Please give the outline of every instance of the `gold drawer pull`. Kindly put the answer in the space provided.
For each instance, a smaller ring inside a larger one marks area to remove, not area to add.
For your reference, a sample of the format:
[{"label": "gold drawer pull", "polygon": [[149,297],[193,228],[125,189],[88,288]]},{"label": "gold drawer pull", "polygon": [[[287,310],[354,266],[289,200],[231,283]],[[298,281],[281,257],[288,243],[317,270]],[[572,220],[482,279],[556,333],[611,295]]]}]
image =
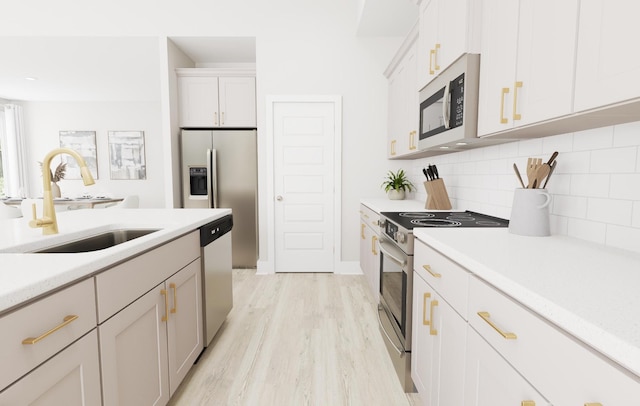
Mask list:
[{"label": "gold drawer pull", "polygon": [[173,289],[173,307],[170,312],[174,314],[177,313],[177,288],[175,283],[170,283],[170,288]]},{"label": "gold drawer pull", "polygon": [[513,120],[521,120],[521,114],[517,113],[517,109],[518,89],[519,89],[523,87],[523,82],[520,81],[516,81],[514,85],[513,106]]},{"label": "gold drawer pull", "polygon": [[432,270],[430,266],[431,265],[423,265],[423,268],[428,272],[434,277],[436,278],[440,278],[441,276],[441,274],[433,271]]},{"label": "gold drawer pull", "polygon": [[434,320],[433,315],[434,307],[439,305],[437,304],[439,304],[437,300],[433,300],[431,301],[430,312],[430,324],[429,329],[430,327],[430,335],[437,335],[437,330],[433,327],[434,325]]},{"label": "gold drawer pull", "polygon": [[500,123],[503,124],[509,123],[508,122],[507,118],[505,118],[504,113],[505,95],[509,93],[509,88],[502,88],[501,93],[500,117]]},{"label": "gold drawer pull", "polygon": [[423,325],[427,326],[430,325],[430,321],[426,319],[426,315],[427,299],[431,298],[430,297],[430,293],[426,292],[423,295]]},{"label": "gold drawer pull", "polygon": [[505,332],[502,330],[490,320],[490,314],[487,312],[477,312],[477,314],[504,338],[507,339],[515,339],[517,338],[516,334],[515,334],[511,332]]},{"label": "gold drawer pull", "polygon": [[364,234],[364,230],[366,226],[365,224],[361,224],[361,239],[366,239]]},{"label": "gold drawer pull", "polygon": [[39,336],[35,338],[31,337],[27,338],[22,341],[22,344],[28,345],[30,344],[34,344],[50,335],[69,324],[80,317],[76,315],[69,315],[63,318],[63,322],[57,326]]},{"label": "gold drawer pull", "polygon": [[161,289],[160,294],[164,296],[165,308],[165,314],[162,318],[161,320],[163,321],[167,321],[168,319],[169,310],[168,299],[168,294],[167,290],[163,289]]},{"label": "gold drawer pull", "polygon": [[585,403],[584,406],[602,406],[602,404],[597,402],[593,403],[589,402],[591,403]]},{"label": "gold drawer pull", "polygon": [[521,402],[521,406],[536,406],[535,403],[535,401],[527,400]]},{"label": "gold drawer pull", "polygon": [[378,251],[376,251],[376,243],[378,239],[377,236],[372,236],[372,241],[371,239],[372,244],[372,248],[371,248],[373,255],[377,256],[378,255]]}]

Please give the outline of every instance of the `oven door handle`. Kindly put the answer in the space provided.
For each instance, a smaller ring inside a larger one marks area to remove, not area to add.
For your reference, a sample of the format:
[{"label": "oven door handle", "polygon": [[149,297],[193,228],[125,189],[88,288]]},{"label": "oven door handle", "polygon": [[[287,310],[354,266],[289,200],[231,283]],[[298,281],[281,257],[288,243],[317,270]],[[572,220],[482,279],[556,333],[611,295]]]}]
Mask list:
[{"label": "oven door handle", "polygon": [[388,341],[401,357],[405,356],[404,355],[403,350],[398,347],[395,344],[389,335],[384,327],[381,319],[380,314],[381,311],[385,311],[384,309],[378,308],[378,312],[377,314],[379,325],[382,331],[386,337]]},{"label": "oven door handle", "polygon": [[385,243],[383,241],[379,240],[378,241],[378,245],[381,252],[388,257],[397,263],[403,268],[404,268],[407,262],[395,256],[386,249],[384,247]]}]

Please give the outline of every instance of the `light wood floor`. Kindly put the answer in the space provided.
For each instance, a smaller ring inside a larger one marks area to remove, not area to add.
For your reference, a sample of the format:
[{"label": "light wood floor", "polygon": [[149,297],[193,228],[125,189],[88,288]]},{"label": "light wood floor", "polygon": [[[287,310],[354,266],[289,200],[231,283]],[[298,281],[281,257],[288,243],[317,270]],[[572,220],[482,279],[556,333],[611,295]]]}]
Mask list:
[{"label": "light wood floor", "polygon": [[299,274],[256,275],[254,270],[234,270],[234,306],[221,330],[173,396],[170,405],[238,405],[259,406],[314,405],[395,406],[418,405],[418,395],[404,393],[396,376],[379,332],[375,306],[364,277],[359,275]]}]

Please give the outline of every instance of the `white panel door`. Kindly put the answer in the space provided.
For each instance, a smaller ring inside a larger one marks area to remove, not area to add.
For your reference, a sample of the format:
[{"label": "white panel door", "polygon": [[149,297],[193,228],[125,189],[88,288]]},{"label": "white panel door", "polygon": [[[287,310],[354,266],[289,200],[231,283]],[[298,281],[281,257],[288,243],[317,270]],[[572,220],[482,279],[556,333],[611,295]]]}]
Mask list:
[{"label": "white panel door", "polygon": [[335,196],[334,183],[334,143],[336,132],[335,102],[276,102],[273,107],[274,161],[274,194],[276,198],[274,214],[275,250],[275,271],[280,272],[334,272],[334,200]]}]

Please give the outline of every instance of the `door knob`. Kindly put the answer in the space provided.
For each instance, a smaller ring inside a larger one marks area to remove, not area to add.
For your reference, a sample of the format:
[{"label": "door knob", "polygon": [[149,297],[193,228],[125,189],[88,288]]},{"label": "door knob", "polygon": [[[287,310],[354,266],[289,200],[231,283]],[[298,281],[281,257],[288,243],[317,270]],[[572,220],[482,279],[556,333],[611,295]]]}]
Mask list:
[{"label": "door knob", "polygon": [[277,202],[278,201],[282,201],[283,199],[283,197],[279,195],[276,197]]}]

